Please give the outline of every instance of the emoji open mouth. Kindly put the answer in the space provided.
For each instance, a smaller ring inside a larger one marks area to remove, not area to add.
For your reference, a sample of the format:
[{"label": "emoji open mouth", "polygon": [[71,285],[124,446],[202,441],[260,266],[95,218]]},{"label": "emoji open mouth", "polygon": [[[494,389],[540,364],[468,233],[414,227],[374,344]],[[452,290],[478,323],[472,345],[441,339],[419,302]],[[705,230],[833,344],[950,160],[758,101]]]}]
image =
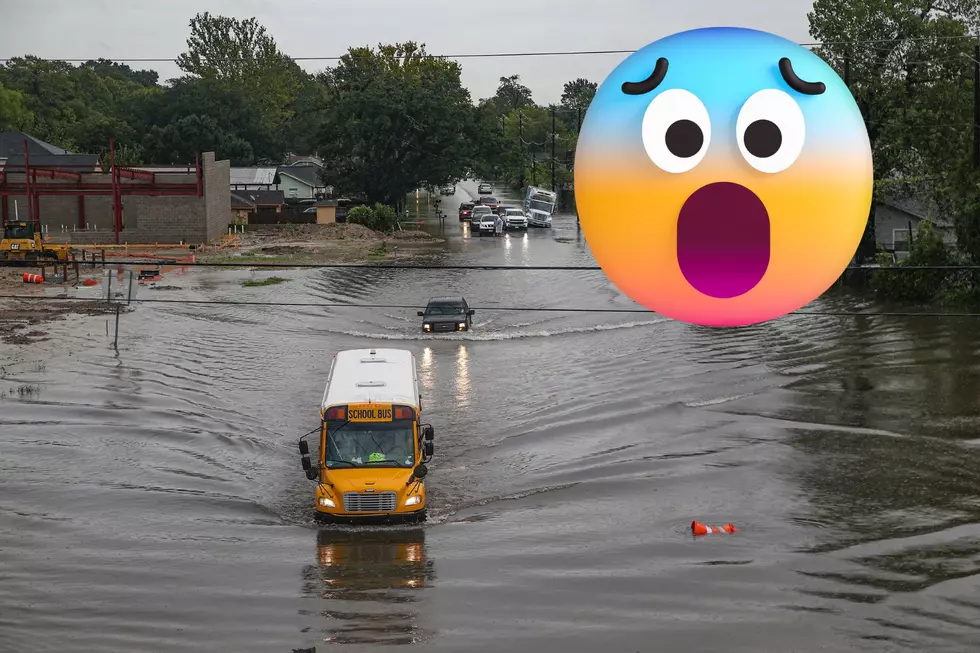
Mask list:
[{"label": "emoji open mouth", "polygon": [[737,297],[754,288],[764,277],[770,261],[770,225],[768,213],[762,201],[750,190],[738,184],[727,182],[718,182],[702,187],[690,196],[683,205],[678,218],[677,255],[681,272],[692,287],[706,295],[722,299]]}]

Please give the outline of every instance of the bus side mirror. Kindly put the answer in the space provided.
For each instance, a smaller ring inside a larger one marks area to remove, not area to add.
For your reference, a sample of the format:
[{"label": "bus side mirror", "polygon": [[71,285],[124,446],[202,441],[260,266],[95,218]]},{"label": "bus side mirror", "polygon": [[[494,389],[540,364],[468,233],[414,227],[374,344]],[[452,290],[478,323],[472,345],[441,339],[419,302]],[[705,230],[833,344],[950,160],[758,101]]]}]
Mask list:
[{"label": "bus side mirror", "polygon": [[309,457],[304,456],[302,459],[302,465],[306,476],[308,480],[316,480],[318,473],[318,469],[314,468],[311,461]]},{"label": "bus side mirror", "polygon": [[427,425],[423,427],[423,436],[426,441],[432,441],[434,437],[434,429],[431,425]]},{"label": "bus side mirror", "polygon": [[427,459],[433,457],[434,447],[434,443],[430,440],[424,441],[424,455]]},{"label": "bus side mirror", "polygon": [[416,479],[423,479],[427,474],[427,468],[424,463],[420,463],[415,470],[414,475]]},{"label": "bus side mirror", "polygon": [[309,449],[308,442],[302,439],[299,443],[299,451],[302,456],[308,456],[310,452],[309,453]]},{"label": "bus side mirror", "polygon": [[418,311],[417,314],[417,316],[424,316],[424,311]]},{"label": "bus side mirror", "polygon": [[467,314],[471,316],[475,314],[475,309],[471,309],[467,311]]}]

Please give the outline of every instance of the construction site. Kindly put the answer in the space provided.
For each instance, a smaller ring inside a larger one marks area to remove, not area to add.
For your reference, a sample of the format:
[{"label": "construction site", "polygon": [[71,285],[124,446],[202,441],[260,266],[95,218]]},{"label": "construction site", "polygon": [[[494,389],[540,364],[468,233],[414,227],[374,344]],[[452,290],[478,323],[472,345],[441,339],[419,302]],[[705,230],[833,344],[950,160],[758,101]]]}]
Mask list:
[{"label": "construction site", "polygon": [[227,232],[230,213],[230,161],[216,161],[212,151],[197,155],[195,164],[183,166],[124,166],[115,164],[115,144],[110,142],[107,165],[100,165],[97,156],[72,154],[24,134],[19,134],[22,138],[20,152],[11,152],[12,137],[18,133],[3,133],[7,152],[0,151],[0,214],[3,223],[26,222],[41,233],[45,242],[54,244],[123,246],[128,245],[199,246],[215,241]]}]

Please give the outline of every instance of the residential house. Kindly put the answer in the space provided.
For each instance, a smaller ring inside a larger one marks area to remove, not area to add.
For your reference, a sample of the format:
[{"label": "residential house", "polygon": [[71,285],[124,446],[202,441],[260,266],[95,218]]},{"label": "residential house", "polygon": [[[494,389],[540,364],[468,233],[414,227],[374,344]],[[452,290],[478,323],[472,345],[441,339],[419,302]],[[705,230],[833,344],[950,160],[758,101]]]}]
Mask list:
[{"label": "residential house", "polygon": [[337,217],[338,201],[331,199],[322,199],[315,203],[316,219],[316,224],[328,224],[337,222]]},{"label": "residential house", "polygon": [[13,131],[0,132],[0,168],[10,172],[23,172],[25,157],[24,146],[26,141],[30,165],[80,173],[101,172],[96,154],[76,154],[59,147],[52,145],[23,132]]},{"label": "residential house", "polygon": [[230,171],[230,178],[231,190],[236,191],[240,191],[278,190],[278,181],[275,167],[252,167],[240,168],[232,167]]},{"label": "residential house", "polygon": [[876,242],[885,250],[894,253],[898,259],[908,255],[910,244],[910,234],[913,239],[920,223],[925,220],[931,223],[934,232],[942,236],[944,243],[949,248],[955,248],[956,242],[954,226],[951,220],[940,216],[941,210],[934,202],[922,198],[895,195],[882,197],[875,206],[875,218]]},{"label": "residential house", "polygon": [[322,168],[314,163],[304,163],[280,166],[277,171],[280,182],[279,188],[283,191],[286,198],[290,200],[313,200],[329,194],[330,189],[323,182],[320,177],[320,172]]},{"label": "residential house", "polygon": [[233,206],[232,211],[234,219],[236,208],[245,215],[249,224],[267,224],[279,222],[277,215],[282,213],[285,203],[282,191],[276,190],[258,190],[254,191],[232,191],[232,200]]},{"label": "residential house", "polygon": [[231,192],[231,224],[238,225],[245,225],[249,223],[249,216],[257,211],[257,207],[256,202],[247,197],[244,197],[245,192]]}]

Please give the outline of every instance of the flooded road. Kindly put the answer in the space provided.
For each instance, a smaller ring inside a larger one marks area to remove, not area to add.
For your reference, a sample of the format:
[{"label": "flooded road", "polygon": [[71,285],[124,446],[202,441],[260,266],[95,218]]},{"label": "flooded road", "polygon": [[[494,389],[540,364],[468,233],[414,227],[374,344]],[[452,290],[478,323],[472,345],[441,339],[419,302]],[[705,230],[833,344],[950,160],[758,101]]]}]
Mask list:
[{"label": "flooded road", "polygon": [[[50,340],[30,347],[0,346],[0,651],[65,652],[276,651],[369,651],[400,646],[429,651],[968,651],[980,646],[980,333],[973,319],[803,315],[733,331],[694,327],[646,314],[520,312],[493,307],[637,308],[598,272],[435,270],[277,270],[289,283],[244,289],[241,281],[273,273],[197,268],[168,282],[180,291],[140,290],[139,298],[420,305],[431,295],[462,294],[477,310],[473,332],[435,337],[422,334],[414,310],[148,303],[123,316],[117,354],[99,316],[52,324]],[[311,520],[313,486],[303,476],[295,440],[317,425],[317,408],[333,352],[364,346],[408,347],[419,357],[425,418],[435,426],[435,457],[429,467],[430,519],[424,528],[320,529]],[[437,264],[594,265],[572,216],[556,217],[555,227],[504,238],[470,238],[456,220],[456,207],[474,188],[462,183],[456,197],[445,199],[450,253],[432,257]],[[692,538],[690,522],[735,523],[739,533]],[[841,311],[855,303],[835,298],[808,308]]]}]

